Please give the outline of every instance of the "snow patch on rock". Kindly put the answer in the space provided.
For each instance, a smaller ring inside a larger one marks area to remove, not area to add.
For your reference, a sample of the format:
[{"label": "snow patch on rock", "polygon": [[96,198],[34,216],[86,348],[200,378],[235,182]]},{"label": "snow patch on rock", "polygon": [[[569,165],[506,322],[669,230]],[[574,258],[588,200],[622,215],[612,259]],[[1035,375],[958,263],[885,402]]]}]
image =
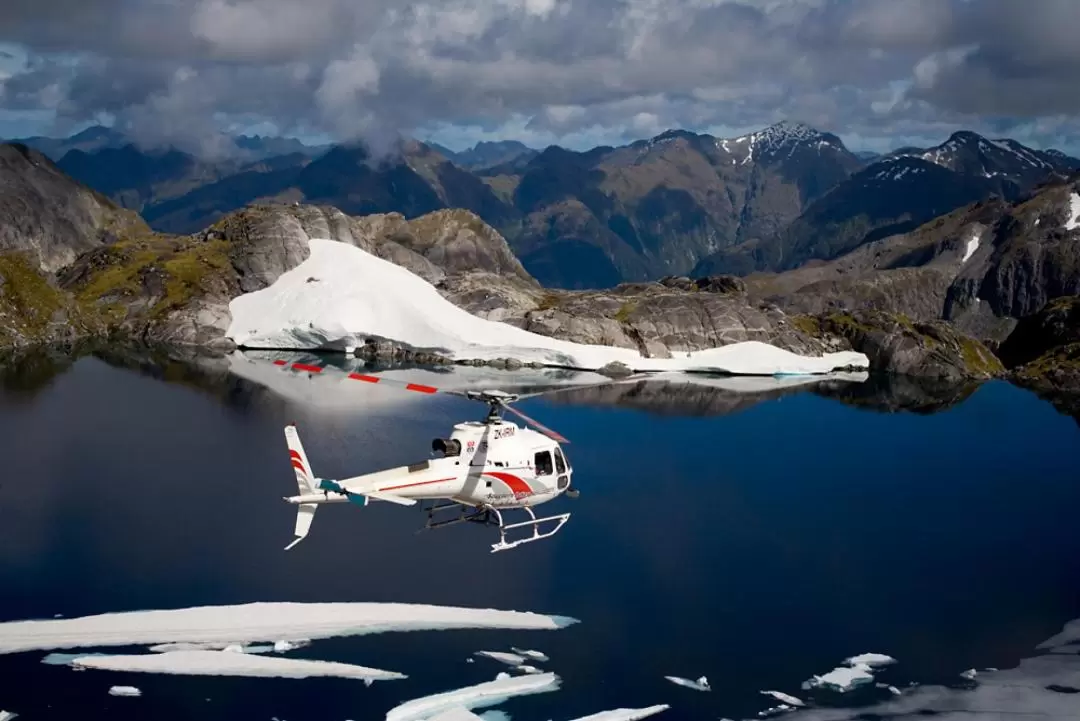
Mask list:
[{"label": "snow patch on rock", "polygon": [[[870,363],[864,354],[852,352],[829,353],[820,357],[802,356],[766,343],[748,341],[690,353],[686,358],[645,358],[636,350],[609,346],[580,344],[539,335],[504,323],[482,319],[450,303],[431,284],[406,269],[354,246],[332,240],[310,239],[310,256],[295,268],[281,275],[271,286],[233,299],[230,303],[232,321],[226,335],[241,347],[272,349],[341,349],[363,345],[370,339],[388,339],[421,352],[441,355],[454,360],[491,360],[509,357],[526,363],[594,370],[619,361],[635,371],[701,371],[740,375],[821,374],[844,368],[867,369]],[[306,283],[312,275],[321,279],[319,283]]]}]

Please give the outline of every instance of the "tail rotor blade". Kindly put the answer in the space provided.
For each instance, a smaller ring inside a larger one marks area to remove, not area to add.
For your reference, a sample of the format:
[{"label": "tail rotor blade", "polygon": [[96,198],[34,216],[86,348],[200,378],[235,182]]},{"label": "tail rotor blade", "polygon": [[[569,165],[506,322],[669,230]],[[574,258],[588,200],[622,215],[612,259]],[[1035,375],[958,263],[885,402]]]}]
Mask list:
[{"label": "tail rotor blade", "polygon": [[569,444],[571,442],[560,434],[538,422],[512,406],[506,405],[502,405],[503,409],[508,411],[516,415],[541,432],[559,443]]}]

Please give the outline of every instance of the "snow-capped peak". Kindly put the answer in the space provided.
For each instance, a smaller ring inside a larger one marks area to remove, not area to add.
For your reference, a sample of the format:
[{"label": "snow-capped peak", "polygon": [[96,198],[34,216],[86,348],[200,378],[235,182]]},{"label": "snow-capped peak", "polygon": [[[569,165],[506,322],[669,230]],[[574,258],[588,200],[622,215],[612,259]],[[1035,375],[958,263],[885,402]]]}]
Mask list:
[{"label": "snow-capped peak", "polygon": [[1053,153],[1034,150],[1012,139],[989,139],[970,131],[959,131],[954,133],[943,144],[927,149],[906,149],[897,154],[920,158],[954,171],[980,175],[987,178],[1003,176],[1015,180],[1026,178],[1031,180],[1070,164],[1068,156],[1060,153]]},{"label": "snow-capped peak", "polygon": [[824,133],[803,123],[788,121],[781,121],[759,131],[740,137],[716,140],[717,147],[724,151],[741,157],[744,164],[767,156],[776,157],[791,157],[801,146],[820,151],[827,147],[840,150],[843,146],[836,136]]},{"label": "snow-capped peak", "polygon": [[863,173],[868,181],[892,182],[899,181],[905,178],[914,178],[927,171],[927,166],[919,160],[924,160],[918,156],[901,155],[888,157],[878,161],[869,166]]}]

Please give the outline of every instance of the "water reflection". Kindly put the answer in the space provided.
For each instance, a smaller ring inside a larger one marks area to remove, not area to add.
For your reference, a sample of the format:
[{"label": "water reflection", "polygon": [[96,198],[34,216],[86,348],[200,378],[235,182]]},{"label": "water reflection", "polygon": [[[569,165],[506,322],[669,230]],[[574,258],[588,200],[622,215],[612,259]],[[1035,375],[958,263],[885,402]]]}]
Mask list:
[{"label": "water reflection", "polygon": [[[320,658],[400,670],[411,678],[363,690],[334,684],[130,679],[146,690],[140,706],[121,701],[104,709],[110,719],[379,718],[401,701],[492,678],[499,668],[463,660],[480,649],[540,648],[567,683],[559,693],[505,708],[516,721],[564,719],[606,708],[672,702],[664,721],[751,717],[775,701],[759,693],[772,688],[825,704],[856,705],[855,693],[829,701],[801,691],[799,683],[853,654],[879,650],[900,659],[885,679],[899,687],[954,681],[965,667],[1012,666],[1077,613],[1075,510],[1080,498],[1069,450],[1077,445],[1077,429],[1026,392],[998,382],[978,389],[929,388],[904,382],[674,377],[614,382],[587,374],[454,367],[374,369],[350,360],[336,365],[446,386],[553,390],[542,401],[523,401],[523,410],[568,436],[583,495],[560,506],[575,515],[555,539],[494,556],[483,528],[417,534],[423,518],[399,507],[341,508],[320,518],[311,539],[287,554],[295,512],[279,499],[296,487],[285,454],[281,425],[299,415],[313,466],[330,477],[415,461],[451,423],[482,414],[476,404],[280,369],[270,356],[202,356],[146,349],[101,351],[65,372],[65,361],[38,364],[26,379],[36,403],[0,406],[7,474],[0,496],[0,620],[261,601],[397,601],[536,611],[574,616],[583,623],[542,638],[500,633],[421,633],[346,642],[327,641],[309,649]],[[38,655],[0,656],[0,678],[19,678],[14,687],[0,684],[0,703],[33,718],[64,718],[100,707],[111,678],[42,664]],[[679,689],[663,677],[710,678],[712,694]],[[334,357],[288,355],[329,363]]]},{"label": "water reflection", "polygon": [[[369,385],[346,382],[347,373],[358,372],[434,385],[447,390],[499,389],[518,394],[543,394],[553,404],[577,406],[610,406],[637,410],[663,416],[708,417],[738,413],[767,401],[808,393],[862,409],[888,413],[936,414],[961,404],[979,389],[981,382],[858,373],[794,377],[732,377],[670,373],[615,380],[590,372],[543,368],[502,369],[482,366],[375,363],[334,353],[251,351],[214,355],[179,347],[119,346],[88,346],[73,350],[41,350],[0,361],[0,388],[8,401],[27,401],[49,386],[57,376],[67,371],[78,355],[91,355],[113,366],[205,392],[240,410],[271,405],[280,409],[287,402],[317,407],[327,412],[409,402],[399,394],[374,392]],[[1075,395],[1040,396],[1080,423],[1080,406]],[[322,366],[335,372],[318,375],[285,371],[273,364],[276,360]]]}]

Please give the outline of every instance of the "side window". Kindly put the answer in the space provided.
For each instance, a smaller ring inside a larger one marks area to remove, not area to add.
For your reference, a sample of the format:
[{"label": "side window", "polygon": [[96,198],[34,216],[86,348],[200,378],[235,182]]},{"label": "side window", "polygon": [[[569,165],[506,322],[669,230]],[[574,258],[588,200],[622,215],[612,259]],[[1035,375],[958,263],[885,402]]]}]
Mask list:
[{"label": "side window", "polygon": [[556,448],[554,451],[555,464],[557,472],[560,474],[566,473],[567,467],[563,454],[560,449]]},{"label": "side window", "polygon": [[537,475],[552,475],[552,459],[549,451],[543,451],[535,454],[534,458],[534,462]]}]

